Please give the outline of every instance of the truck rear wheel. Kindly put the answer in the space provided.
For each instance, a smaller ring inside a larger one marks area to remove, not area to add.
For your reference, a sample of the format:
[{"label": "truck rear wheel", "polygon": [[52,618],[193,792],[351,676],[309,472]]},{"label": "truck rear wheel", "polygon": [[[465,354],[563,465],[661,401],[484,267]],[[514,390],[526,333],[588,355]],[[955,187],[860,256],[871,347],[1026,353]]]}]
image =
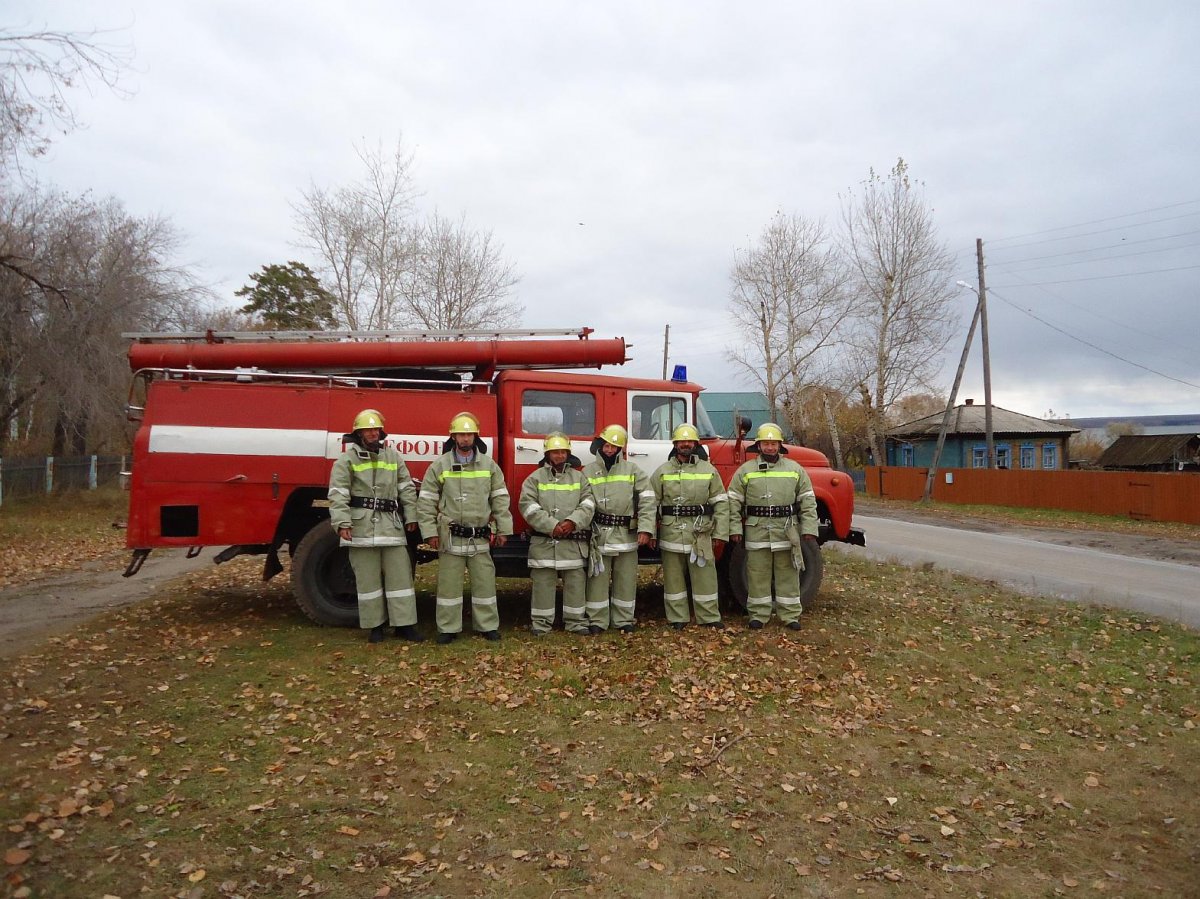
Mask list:
[{"label": "truck rear wheel", "polygon": [[302,538],[291,561],[291,575],[293,592],[300,608],[313,622],[328,626],[357,627],[359,623],[356,584],[346,548],[340,546],[337,534],[325,519],[313,526]]},{"label": "truck rear wheel", "polygon": [[[727,544],[723,560],[725,576],[720,580],[725,608],[734,612],[745,612],[748,594],[747,555],[743,542]],[[823,557],[820,544],[815,541],[805,540],[802,545],[805,567],[800,579],[800,598],[805,609],[810,607],[818,594],[823,578]]]}]

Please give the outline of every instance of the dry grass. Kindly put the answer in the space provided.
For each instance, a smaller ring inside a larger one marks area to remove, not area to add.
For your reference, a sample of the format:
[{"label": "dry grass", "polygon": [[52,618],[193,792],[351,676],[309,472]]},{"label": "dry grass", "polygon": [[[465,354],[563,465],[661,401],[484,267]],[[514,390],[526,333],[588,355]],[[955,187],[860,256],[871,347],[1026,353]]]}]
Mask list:
[{"label": "dry grass", "polygon": [[0,508],[0,588],[26,583],[53,572],[75,569],[90,561],[117,556],[125,547],[124,524],[128,507],[128,493],[114,487],[42,497],[9,499]]},{"label": "dry grass", "polygon": [[1200,876],[1200,751],[1196,723],[1200,639],[1193,633],[1126,614],[1037,601],[939,572],[921,572],[830,554],[825,589],[801,632],[665,628],[655,585],[645,585],[637,634],[529,636],[526,583],[508,582],[503,642],[368,646],[358,632],[314,629],[295,611],[283,584],[263,586],[252,561],[240,560],[192,579],[148,604],[116,612],[5,667],[1,816],[8,827],[8,892],[45,896],[616,896],[1055,895],[1186,895]]}]

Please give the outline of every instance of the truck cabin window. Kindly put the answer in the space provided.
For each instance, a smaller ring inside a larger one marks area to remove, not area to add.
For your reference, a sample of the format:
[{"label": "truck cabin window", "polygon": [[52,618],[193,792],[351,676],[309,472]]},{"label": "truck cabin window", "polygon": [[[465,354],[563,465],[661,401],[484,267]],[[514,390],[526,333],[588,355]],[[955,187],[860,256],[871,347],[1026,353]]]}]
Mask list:
[{"label": "truck cabin window", "polygon": [[567,435],[584,436],[594,435],[597,431],[596,412],[596,402],[593,394],[558,391],[526,390],[522,396],[521,423],[522,430],[527,434],[545,435],[554,431],[561,431]]},{"label": "truck cabin window", "polygon": [[650,440],[670,440],[672,432],[676,426],[687,421],[687,398],[682,396],[650,395],[641,395],[633,398],[630,431],[631,438]]}]

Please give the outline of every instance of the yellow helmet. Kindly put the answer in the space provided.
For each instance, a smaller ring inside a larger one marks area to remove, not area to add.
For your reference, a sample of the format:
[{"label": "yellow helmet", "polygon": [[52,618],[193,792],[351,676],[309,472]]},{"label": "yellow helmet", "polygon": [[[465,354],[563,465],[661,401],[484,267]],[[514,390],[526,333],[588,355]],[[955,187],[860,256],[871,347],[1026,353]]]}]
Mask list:
[{"label": "yellow helmet", "polygon": [[699,434],[696,428],[692,424],[684,423],[677,426],[674,430],[671,438],[672,442],[687,441],[699,441]]},{"label": "yellow helmet", "polygon": [[543,447],[546,452],[554,450],[571,450],[571,441],[566,435],[560,432],[554,432],[545,437]]},{"label": "yellow helmet", "polygon": [[478,420],[474,414],[465,411],[457,414],[452,418],[449,428],[449,433],[467,433],[480,434],[480,429]]},{"label": "yellow helmet", "polygon": [[755,436],[755,441],[772,441],[783,442],[784,438],[781,428],[776,424],[772,422],[766,422],[760,425]]},{"label": "yellow helmet", "polygon": [[384,429],[384,420],[380,412],[374,409],[364,409],[357,414],[353,422],[352,431],[374,428]]},{"label": "yellow helmet", "polygon": [[628,436],[625,428],[617,424],[613,424],[604,428],[598,436],[604,441],[623,449],[627,445]]}]

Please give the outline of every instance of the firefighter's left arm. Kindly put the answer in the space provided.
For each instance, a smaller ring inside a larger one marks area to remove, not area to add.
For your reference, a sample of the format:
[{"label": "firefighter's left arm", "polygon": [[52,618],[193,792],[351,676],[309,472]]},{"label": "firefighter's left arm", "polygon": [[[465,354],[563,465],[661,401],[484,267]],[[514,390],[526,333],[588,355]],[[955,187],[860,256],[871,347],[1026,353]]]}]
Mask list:
[{"label": "firefighter's left arm", "polygon": [[714,526],[712,536],[714,540],[727,541],[730,533],[729,506],[727,493],[718,471],[714,467],[709,483],[709,492],[708,501],[714,508]]},{"label": "firefighter's left arm", "polygon": [[595,513],[595,500],[587,477],[582,477],[580,487],[580,498],[577,508],[566,518],[574,523],[577,529],[586,529],[590,525]]},{"label": "firefighter's left arm", "polygon": [[335,531],[352,527],[349,502],[350,498],[351,475],[349,463],[345,453],[334,462],[331,472],[330,481],[327,495],[330,503],[330,522]]},{"label": "firefighter's left arm", "polygon": [[812,483],[806,471],[801,467],[797,485],[797,500],[800,510],[800,528],[802,535],[816,537],[819,533],[819,525],[815,495]]},{"label": "firefighter's left arm", "polygon": [[551,534],[559,521],[542,507],[539,487],[538,468],[524,482],[520,493],[518,506],[522,516],[534,531],[541,534]]},{"label": "firefighter's left arm", "polygon": [[635,465],[634,504],[637,511],[637,532],[655,535],[657,514],[657,502],[656,495],[649,478],[641,468]]},{"label": "firefighter's left arm", "polygon": [[510,536],[513,532],[513,522],[510,505],[511,498],[504,479],[503,473],[498,465],[493,460],[491,472],[491,488],[489,499],[491,513],[497,534],[503,536]]},{"label": "firefighter's left arm", "polygon": [[417,490],[411,475],[403,459],[399,459],[397,474],[397,499],[400,504],[404,521],[408,524],[414,524],[418,522],[417,499]]}]

